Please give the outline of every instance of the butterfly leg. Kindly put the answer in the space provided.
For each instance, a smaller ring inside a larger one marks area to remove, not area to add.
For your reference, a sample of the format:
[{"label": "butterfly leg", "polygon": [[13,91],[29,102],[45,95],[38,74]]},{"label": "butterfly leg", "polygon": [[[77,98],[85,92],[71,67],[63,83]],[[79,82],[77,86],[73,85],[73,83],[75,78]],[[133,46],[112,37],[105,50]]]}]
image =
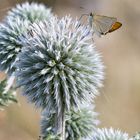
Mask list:
[{"label": "butterfly leg", "polygon": [[82,14],[78,20],[79,22],[79,27],[81,25],[81,21],[84,16],[90,16],[87,14]]},{"label": "butterfly leg", "polygon": [[79,21],[85,16],[90,16],[87,14],[82,14],[80,18],[79,17]]},{"label": "butterfly leg", "polygon": [[94,31],[92,31],[92,41],[94,44],[94,37],[93,39],[94,33]]}]

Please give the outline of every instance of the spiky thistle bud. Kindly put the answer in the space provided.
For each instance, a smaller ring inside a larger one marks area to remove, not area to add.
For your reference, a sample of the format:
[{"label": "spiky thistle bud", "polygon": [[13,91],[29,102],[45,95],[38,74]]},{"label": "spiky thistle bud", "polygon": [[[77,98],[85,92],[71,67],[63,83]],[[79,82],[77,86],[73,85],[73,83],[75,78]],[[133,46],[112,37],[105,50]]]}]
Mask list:
[{"label": "spiky thistle bud", "polygon": [[49,19],[53,16],[51,12],[51,9],[42,4],[39,4],[34,2],[30,3],[26,2],[22,4],[17,4],[15,8],[11,9],[12,10],[8,12],[8,14],[7,18],[11,18],[10,19],[15,21],[15,20],[17,17],[21,19],[22,20],[27,20],[31,22],[31,23],[38,22],[44,20],[51,20]]},{"label": "spiky thistle bud", "polygon": [[119,130],[114,130],[113,128],[107,129],[108,128],[104,128],[102,129],[97,129],[95,134],[94,132],[92,139],[86,139],[89,140],[129,140],[129,137],[127,133],[124,133]]},{"label": "spiky thistle bud", "polygon": [[[82,101],[90,101],[97,94],[98,88],[102,86],[103,72],[103,67],[100,56],[95,50],[95,46],[86,40],[92,39],[87,28],[83,26],[79,26],[79,21],[74,21],[69,17],[65,17],[60,20],[56,18],[52,18],[51,22],[42,22],[33,25],[36,35],[30,40],[28,40],[19,56],[19,60],[17,64],[18,72],[17,70],[18,84],[19,86],[23,86],[23,92],[28,98],[32,102],[38,107],[46,108],[46,106],[48,110],[57,110],[58,114],[62,113],[63,108],[68,111],[69,111],[71,107],[76,107],[80,105]],[[26,38],[22,38],[25,43],[24,39]]]},{"label": "spiky thistle bud", "polygon": [[[83,139],[88,137],[91,138],[91,134],[94,130],[95,132],[96,127],[99,123],[100,122],[96,119],[97,115],[97,113],[95,113],[93,109],[92,111],[91,108],[82,107],[80,111],[78,110],[72,110],[71,108],[70,112],[66,112],[66,125],[65,129],[66,133],[66,140],[78,140],[82,138],[84,138]],[[50,136],[51,133],[51,136],[56,136],[54,132],[56,128],[55,127],[55,120],[56,114],[55,112],[51,112],[50,114],[44,110],[42,114],[41,127],[41,134],[44,138],[44,140],[48,140],[48,139]],[[58,138],[60,137],[58,136],[57,136]]]}]

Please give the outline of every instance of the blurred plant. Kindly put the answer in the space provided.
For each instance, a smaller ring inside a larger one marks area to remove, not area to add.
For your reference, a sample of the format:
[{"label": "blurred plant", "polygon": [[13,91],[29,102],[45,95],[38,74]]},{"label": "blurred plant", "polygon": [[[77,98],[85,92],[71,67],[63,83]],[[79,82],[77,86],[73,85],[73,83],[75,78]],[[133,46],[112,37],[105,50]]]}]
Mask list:
[{"label": "blurred plant", "polygon": [[13,20],[7,19],[7,21],[1,24],[0,25],[0,70],[2,71],[6,71],[10,76],[15,70],[15,64],[14,66],[16,59],[17,61],[17,55],[20,51],[22,47],[22,44],[18,41],[18,37],[22,35],[23,33],[27,32],[28,26],[29,26],[28,22],[23,22],[18,18],[17,17],[16,22],[11,21]]},{"label": "blurred plant", "polygon": [[9,106],[8,105],[13,102],[17,103],[16,95],[15,94],[15,90],[11,87],[7,92],[5,88],[7,84],[7,79],[6,79],[0,82],[0,108],[1,108],[5,106]]},{"label": "blurred plant", "polygon": [[56,133],[64,132],[65,126],[65,112],[69,112],[71,108],[75,108],[79,107],[82,102],[90,102],[97,94],[98,88],[102,86],[103,74],[103,67],[100,56],[95,50],[95,48],[88,42],[91,38],[89,30],[83,26],[79,26],[79,21],[74,21],[69,17],[65,17],[60,20],[56,18],[52,18],[50,22],[41,22],[37,24],[32,25],[34,34],[33,38],[27,41],[23,41],[27,38],[22,37],[22,42],[26,42],[25,46],[23,47],[22,52],[19,56],[19,60],[16,66],[18,68],[17,72],[18,82],[17,80],[18,86],[23,86],[23,92],[28,98],[28,99],[38,107],[45,108],[48,113],[52,110],[56,110],[57,119],[56,123],[58,121]]},{"label": "blurred plant", "polygon": [[[9,10],[8,14],[4,20],[0,25],[0,70],[5,72],[8,73],[8,79],[10,80],[14,77],[15,67],[15,63],[18,58],[17,56],[20,51],[21,51],[22,45],[23,42],[20,42],[19,37],[23,34],[27,33],[29,32],[31,23],[37,22],[43,20],[48,20],[52,16],[50,8],[45,7],[43,4],[32,3],[30,4],[27,2],[20,5],[18,4],[15,9],[14,7],[10,12]],[[9,85],[6,85],[9,87],[4,87],[10,89]],[[7,90],[7,91],[10,95],[11,92]],[[10,82],[13,82],[15,81],[14,80]],[[13,83],[12,83],[11,85],[11,87]]]},{"label": "blurred plant", "polygon": [[[9,85],[8,83],[4,85],[2,83],[1,87],[2,89],[6,88],[6,94],[2,94],[5,98],[10,97],[10,98],[13,97],[12,91],[11,93],[12,86],[14,83],[14,79],[15,79],[14,75],[15,67],[15,63],[17,59],[17,56],[20,51],[21,47],[22,49],[22,44],[17,40],[19,36],[20,36],[24,33],[27,32],[27,27],[29,26],[28,22],[24,22],[17,18],[16,20],[18,21],[14,22],[9,19],[8,18],[6,22],[0,24],[0,70],[5,72],[9,74],[8,75],[6,82],[7,80],[11,83]],[[17,96],[14,96],[14,100],[15,98]],[[17,93],[15,92],[14,92],[15,94]],[[5,87],[2,87],[3,86]]]},{"label": "blurred plant", "polygon": [[15,69],[14,64],[17,57],[17,55],[20,51],[22,47],[22,44],[18,39],[20,36],[30,30],[29,26],[33,23],[39,21],[49,19],[52,15],[49,8],[47,8],[43,5],[34,3],[28,4],[30,3],[24,3],[20,5],[18,5],[9,12],[5,19],[3,23],[0,24],[0,70],[8,72],[8,74],[11,74]]},{"label": "blurred plant", "polygon": [[[90,138],[93,131],[95,131],[97,126],[99,123],[100,122],[96,119],[97,115],[94,111],[84,107],[80,111],[78,110],[72,110],[71,108],[70,112],[66,112],[66,125],[65,129],[66,133],[66,140],[80,140],[81,138],[85,138],[89,137]],[[54,132],[54,130],[56,115],[55,111],[50,113],[50,115],[47,114],[49,113],[44,110],[42,114],[41,127],[41,135],[45,138],[43,139],[47,140],[49,136],[50,138],[50,133],[53,137],[55,135]],[[58,138],[60,139],[59,136]]]},{"label": "blurred plant", "polygon": [[47,7],[43,4],[33,3],[35,2],[30,3],[26,2],[22,4],[17,4],[15,8],[11,9],[11,11],[9,11],[7,17],[5,18],[10,18],[11,20],[16,21],[16,19],[17,17],[21,19],[21,20],[28,21],[32,23],[38,22],[46,20],[50,20],[50,18],[54,15],[51,13],[51,9]]}]

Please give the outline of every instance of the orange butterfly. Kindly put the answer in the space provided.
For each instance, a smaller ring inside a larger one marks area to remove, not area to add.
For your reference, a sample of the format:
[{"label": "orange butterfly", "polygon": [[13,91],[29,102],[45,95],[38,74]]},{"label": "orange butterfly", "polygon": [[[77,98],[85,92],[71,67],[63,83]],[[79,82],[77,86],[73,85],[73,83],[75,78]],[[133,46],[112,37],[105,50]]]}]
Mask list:
[{"label": "orange butterfly", "polygon": [[94,33],[100,36],[101,35],[107,35],[105,34],[110,33],[120,28],[122,25],[121,23],[117,21],[117,18],[100,15],[98,15],[91,13],[90,12],[89,19],[89,23],[91,28],[93,29]]},{"label": "orange butterfly", "polygon": [[117,18],[100,15],[98,15],[91,13],[89,14],[83,14],[80,19],[81,19],[83,15],[87,15],[89,18],[88,17],[89,22],[89,26],[92,28],[93,32],[99,36],[103,35],[107,35],[105,34],[110,33],[120,28],[122,25],[121,23],[117,21]]}]

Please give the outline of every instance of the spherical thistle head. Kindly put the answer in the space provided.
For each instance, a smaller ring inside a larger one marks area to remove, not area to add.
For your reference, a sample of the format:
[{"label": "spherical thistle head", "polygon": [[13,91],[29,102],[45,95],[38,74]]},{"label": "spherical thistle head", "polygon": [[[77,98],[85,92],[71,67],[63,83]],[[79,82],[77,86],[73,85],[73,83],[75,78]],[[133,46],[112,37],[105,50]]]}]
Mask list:
[{"label": "spherical thistle head", "polygon": [[[68,111],[72,107],[77,107],[83,101],[91,101],[94,96],[97,95],[98,88],[102,86],[103,75],[103,65],[100,56],[92,45],[88,42],[91,37],[89,34],[89,30],[84,26],[80,26],[78,21],[74,21],[69,17],[65,17],[60,20],[56,18],[52,18],[51,22],[41,22],[32,26],[35,31],[34,37],[25,44],[25,46],[19,56],[19,60],[16,65],[18,69],[17,72],[18,82],[17,80],[18,86],[23,86],[23,92],[28,98],[28,99],[38,107],[47,108],[48,110],[55,109],[60,115],[64,108]],[[24,42],[25,37],[22,41]]]},{"label": "spherical thistle head", "polygon": [[107,129],[108,128],[105,128],[101,129],[97,129],[95,134],[94,132],[92,139],[89,140],[129,140],[129,137],[127,133],[124,133],[119,130],[114,130],[113,128]]},{"label": "spherical thistle head", "polygon": [[19,4],[17,4],[15,8],[12,8],[11,11],[8,12],[8,14],[7,18],[10,18],[11,20],[15,20],[16,17],[17,19],[17,17],[23,20],[27,20],[31,22],[31,23],[38,22],[44,20],[49,20],[52,15],[51,10],[51,9],[42,4],[39,4],[34,2],[30,3],[26,2],[25,3]]},{"label": "spherical thistle head", "polygon": [[16,70],[15,69],[14,65],[17,58],[17,55],[20,51],[22,47],[22,45],[20,41],[18,39],[20,36],[26,32],[27,32],[27,28],[29,27],[29,23],[25,21],[23,21],[18,18],[15,19],[16,22],[14,22],[9,19],[7,19],[7,21],[0,24],[0,70],[2,71],[6,71],[10,76],[12,72]]},{"label": "spherical thistle head", "polygon": [[[94,132],[95,132],[97,126],[99,122],[97,119],[97,113],[94,112],[94,110],[89,110],[91,109],[87,108],[83,107],[85,108],[81,108],[81,110],[72,110],[72,109],[68,112],[66,112],[66,117],[65,115],[66,121],[65,119],[66,123],[65,131],[66,135],[66,140],[78,140],[82,138],[91,138],[91,134]],[[41,135],[47,140],[49,134],[56,135],[53,133],[56,128],[54,128],[55,126],[55,120],[56,114],[57,113],[53,112],[49,115],[47,114],[49,113],[44,110],[42,114],[41,127]],[[59,138],[59,135],[58,136]]]}]

